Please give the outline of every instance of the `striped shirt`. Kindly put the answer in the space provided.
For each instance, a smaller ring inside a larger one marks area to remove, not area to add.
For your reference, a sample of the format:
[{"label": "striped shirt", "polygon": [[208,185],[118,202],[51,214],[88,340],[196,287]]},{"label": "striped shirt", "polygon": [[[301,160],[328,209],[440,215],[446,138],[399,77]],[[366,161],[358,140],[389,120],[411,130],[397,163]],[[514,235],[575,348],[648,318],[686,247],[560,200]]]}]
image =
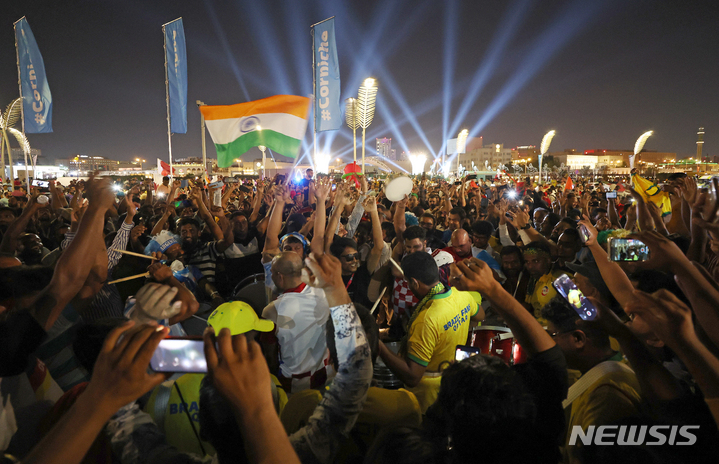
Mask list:
[{"label": "striped shirt", "polygon": [[209,282],[215,282],[215,271],[218,254],[216,247],[217,242],[213,241],[205,244],[194,250],[186,260],[187,265],[192,265],[199,269]]}]

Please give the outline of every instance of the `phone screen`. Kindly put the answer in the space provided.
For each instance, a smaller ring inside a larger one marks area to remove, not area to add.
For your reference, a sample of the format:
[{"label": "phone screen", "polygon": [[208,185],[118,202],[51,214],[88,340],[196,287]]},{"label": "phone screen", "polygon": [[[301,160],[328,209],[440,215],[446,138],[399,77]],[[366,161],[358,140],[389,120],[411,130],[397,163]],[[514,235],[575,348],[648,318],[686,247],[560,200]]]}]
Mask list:
[{"label": "phone screen", "polygon": [[590,234],[587,228],[582,224],[580,224],[579,229],[580,237],[583,243],[587,243],[585,242],[590,238]]},{"label": "phone screen", "polygon": [[617,193],[616,191],[606,192],[606,198],[609,199],[616,199],[617,197]]},{"label": "phone screen", "polygon": [[597,312],[596,308],[583,294],[566,274],[564,274],[555,280],[553,284],[560,295],[565,298],[583,320],[595,320]]},{"label": "phone screen", "polygon": [[612,238],[610,242],[609,258],[611,261],[632,262],[643,262],[649,260],[649,248],[645,243],[638,239],[622,238]]},{"label": "phone screen", "polygon": [[207,365],[204,353],[204,342],[200,339],[176,338],[171,337],[162,340],[155,351],[151,359],[150,366],[153,371],[160,372],[207,373]]},{"label": "phone screen", "polygon": [[470,357],[480,354],[480,349],[472,346],[461,345],[457,345],[456,348],[455,361],[459,362]]},{"label": "phone screen", "polygon": [[32,185],[38,187],[45,188],[49,187],[49,182],[36,179],[34,179],[32,183]]}]

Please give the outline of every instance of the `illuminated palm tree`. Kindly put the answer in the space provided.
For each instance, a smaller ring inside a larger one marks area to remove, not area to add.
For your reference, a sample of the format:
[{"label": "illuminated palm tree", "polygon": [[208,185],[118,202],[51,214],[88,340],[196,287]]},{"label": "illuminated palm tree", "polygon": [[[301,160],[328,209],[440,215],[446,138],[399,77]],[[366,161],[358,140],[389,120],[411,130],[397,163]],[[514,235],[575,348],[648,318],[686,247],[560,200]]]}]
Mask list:
[{"label": "illuminated palm tree", "polygon": [[13,135],[18,142],[26,157],[30,154],[30,146],[28,140],[22,132],[12,127],[20,120],[21,112],[22,98],[17,98],[8,105],[4,113],[0,109],[0,130],[2,137],[0,144],[0,167],[3,178],[6,174],[5,169],[6,167],[4,154],[7,149],[8,157],[8,164],[10,168],[10,177],[13,178],[12,157],[11,150],[9,141],[8,132]]}]

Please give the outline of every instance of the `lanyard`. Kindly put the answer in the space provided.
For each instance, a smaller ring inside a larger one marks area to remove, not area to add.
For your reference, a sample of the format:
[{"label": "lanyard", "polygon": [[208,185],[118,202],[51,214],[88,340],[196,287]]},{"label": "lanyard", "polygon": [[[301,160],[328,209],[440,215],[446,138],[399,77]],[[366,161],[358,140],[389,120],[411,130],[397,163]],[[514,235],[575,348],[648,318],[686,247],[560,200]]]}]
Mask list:
[{"label": "lanyard", "polygon": [[346,285],[346,289],[347,291],[352,282],[355,274],[353,273],[351,277]]}]

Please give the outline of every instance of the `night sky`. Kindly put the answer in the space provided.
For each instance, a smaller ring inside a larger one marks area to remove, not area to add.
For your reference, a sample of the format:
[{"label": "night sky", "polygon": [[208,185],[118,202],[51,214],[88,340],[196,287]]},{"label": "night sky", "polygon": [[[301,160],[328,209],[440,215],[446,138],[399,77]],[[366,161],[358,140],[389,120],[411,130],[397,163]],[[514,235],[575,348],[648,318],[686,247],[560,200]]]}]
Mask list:
[{"label": "night sky", "polygon": [[[611,148],[631,149],[637,137],[646,130],[655,130],[645,148],[694,156],[697,127],[706,127],[704,154],[719,154],[719,36],[717,24],[719,9],[716,2],[596,0],[592,1],[406,0],[331,0],[185,1],[145,0],[52,2],[27,0],[5,3],[0,28],[0,107],[18,96],[13,23],[25,14],[41,49],[53,98],[53,134],[29,134],[30,143],[54,160],[79,153],[128,160],[141,157],[154,164],[156,156],[167,160],[167,137],[162,24],[183,16],[187,44],[189,81],[188,134],[173,135],[173,157],[200,156],[200,116],[194,102],[199,99],[208,104],[232,104],[284,93],[308,95],[312,92],[310,25],[335,14],[343,99],[355,95],[362,80],[369,75],[378,79],[378,111],[367,133],[368,147],[374,146],[374,137],[392,136],[394,149],[440,154],[445,137],[452,138],[463,128],[471,129],[471,136],[483,135],[485,143],[504,143],[505,147],[539,144],[546,130],[558,130],[550,150]],[[320,134],[320,147],[331,146],[333,154],[351,158],[351,131],[345,126],[337,133]],[[472,92],[465,116],[457,121],[457,114]],[[260,155],[255,148],[242,158],[250,161]],[[208,157],[217,157],[208,134]],[[304,140],[312,142],[310,127]]]}]

